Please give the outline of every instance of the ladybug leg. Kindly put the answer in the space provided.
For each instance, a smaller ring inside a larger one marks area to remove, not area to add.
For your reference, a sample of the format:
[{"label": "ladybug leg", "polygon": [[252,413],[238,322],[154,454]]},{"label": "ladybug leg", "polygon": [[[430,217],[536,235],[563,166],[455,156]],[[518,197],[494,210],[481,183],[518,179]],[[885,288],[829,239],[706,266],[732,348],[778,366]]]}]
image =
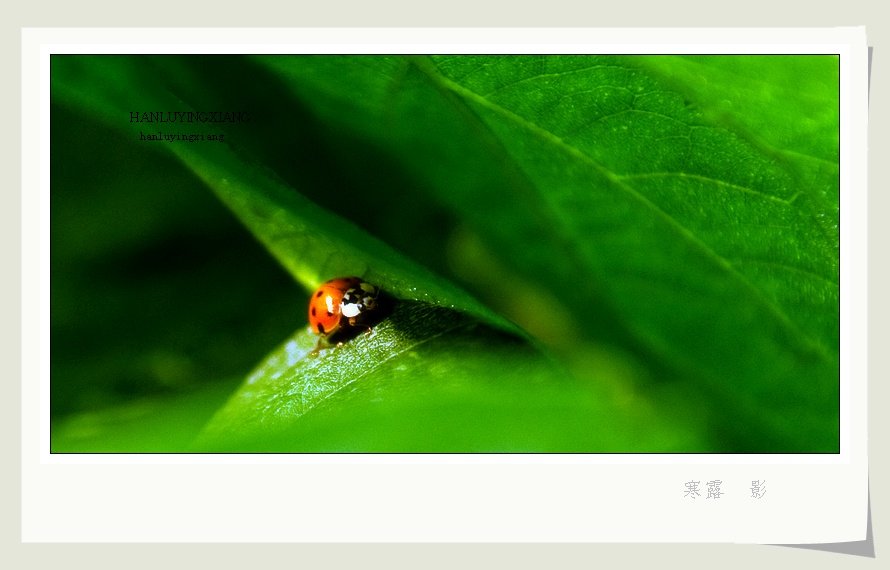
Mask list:
[{"label": "ladybug leg", "polygon": [[349,317],[348,321],[350,327],[355,327],[357,326],[366,328],[365,334],[369,334],[373,328],[366,324],[356,322],[356,317]]},{"label": "ladybug leg", "polygon": [[307,354],[310,356],[317,356],[322,348],[324,339],[323,338],[319,338],[319,339],[316,346],[312,351]]}]

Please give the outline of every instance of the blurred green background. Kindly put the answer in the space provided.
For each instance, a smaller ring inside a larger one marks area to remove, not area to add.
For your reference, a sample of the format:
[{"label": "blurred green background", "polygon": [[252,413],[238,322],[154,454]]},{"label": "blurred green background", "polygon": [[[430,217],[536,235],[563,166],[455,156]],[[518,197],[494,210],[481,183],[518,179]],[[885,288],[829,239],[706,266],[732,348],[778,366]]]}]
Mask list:
[{"label": "blurred green background", "polygon": [[[52,66],[51,149],[51,399],[53,452],[186,451],[208,421],[214,444],[197,450],[301,451],[838,452],[838,66],[833,56],[630,57],[53,56]],[[309,291],[326,278],[355,273],[383,286],[408,307],[380,329],[384,344],[361,338],[321,363],[286,358],[290,346],[309,347],[305,310]],[[248,123],[132,124],[130,111],[249,111]],[[444,333],[412,317],[431,304],[466,314]],[[226,142],[141,142],[138,133],[225,133]],[[349,352],[366,347],[359,366]],[[253,383],[242,383],[260,362]]]},{"label": "blurred green background", "polygon": [[51,406],[54,450],[138,450],[186,444],[243,377],[269,350],[304,320],[304,292],[205,186],[171,156],[136,145],[122,133],[56,104],[52,105],[51,202]]}]

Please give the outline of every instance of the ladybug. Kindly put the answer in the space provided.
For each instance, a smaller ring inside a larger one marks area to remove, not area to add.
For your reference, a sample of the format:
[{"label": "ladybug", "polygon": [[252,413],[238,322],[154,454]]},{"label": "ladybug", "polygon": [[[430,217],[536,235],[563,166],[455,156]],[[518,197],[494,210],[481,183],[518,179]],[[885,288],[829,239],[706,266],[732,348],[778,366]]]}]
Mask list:
[{"label": "ladybug", "polygon": [[380,290],[375,286],[365,282],[357,277],[342,277],[329,280],[321,285],[312,296],[309,303],[309,323],[313,332],[327,338],[338,332],[361,327],[370,331],[370,327],[367,323],[369,315],[379,307]]}]

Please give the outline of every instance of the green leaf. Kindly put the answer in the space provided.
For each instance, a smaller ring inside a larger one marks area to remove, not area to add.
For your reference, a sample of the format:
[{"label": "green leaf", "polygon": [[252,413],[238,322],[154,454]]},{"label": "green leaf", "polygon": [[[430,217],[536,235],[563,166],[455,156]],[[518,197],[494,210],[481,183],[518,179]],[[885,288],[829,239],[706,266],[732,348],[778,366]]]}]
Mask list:
[{"label": "green leaf", "polygon": [[617,433],[604,392],[578,382],[522,339],[486,328],[470,317],[435,305],[409,301],[399,303],[383,323],[341,346],[325,348],[313,354],[318,338],[303,330],[272,354],[207,426],[195,448],[204,451],[324,451],[525,452],[529,451],[580,452],[594,450],[616,452],[647,451],[678,451],[696,443],[668,433],[654,433],[651,428],[652,415],[632,414]]},{"label": "green leaf", "polygon": [[136,134],[147,125],[122,122],[130,110],[248,109],[251,123],[224,125],[227,143],[161,144],[206,182],[308,291],[328,277],[356,274],[382,286],[402,302],[373,333],[316,356],[308,333],[301,332],[268,358],[206,428],[203,446],[219,449],[426,451],[650,451],[837,452],[839,448],[838,58],[823,56],[521,56],[377,57],[260,56],[251,58],[62,58],[53,70],[54,94]]}]

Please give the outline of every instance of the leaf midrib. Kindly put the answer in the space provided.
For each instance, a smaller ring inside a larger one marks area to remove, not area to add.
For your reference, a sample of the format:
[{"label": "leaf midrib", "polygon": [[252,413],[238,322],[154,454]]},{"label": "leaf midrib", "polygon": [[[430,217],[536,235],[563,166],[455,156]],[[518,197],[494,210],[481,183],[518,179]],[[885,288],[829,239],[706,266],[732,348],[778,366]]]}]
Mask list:
[{"label": "leaf midrib", "polygon": [[680,236],[749,290],[755,297],[788,331],[804,340],[806,344],[815,349],[824,360],[831,361],[832,357],[828,348],[821,342],[799,328],[780,307],[773,302],[752,282],[742,274],[727,260],[694,235],[689,229],[623,181],[622,177],[600,164],[595,159],[550,131],[489,100],[485,97],[445,77],[432,61],[432,69],[427,65],[418,65],[419,69],[433,82],[462,98],[476,102],[535,135],[549,142],[590,166],[612,183],[667,222]]}]

